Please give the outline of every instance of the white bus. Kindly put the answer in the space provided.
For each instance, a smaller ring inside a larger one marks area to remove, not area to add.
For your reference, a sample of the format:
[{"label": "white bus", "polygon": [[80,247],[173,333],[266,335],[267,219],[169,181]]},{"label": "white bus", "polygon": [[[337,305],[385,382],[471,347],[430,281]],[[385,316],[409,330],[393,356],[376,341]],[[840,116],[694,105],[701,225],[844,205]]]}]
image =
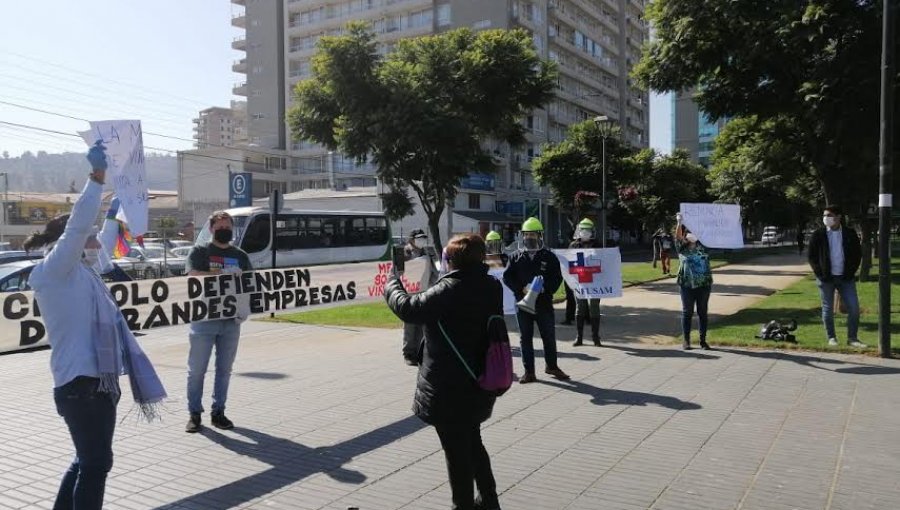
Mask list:
[{"label": "white bus", "polygon": [[[275,232],[276,266],[287,267],[377,260],[389,257],[389,242],[391,238],[387,219],[382,212],[310,211],[285,209],[278,213]],[[270,210],[260,207],[244,207],[225,210],[232,216],[234,223],[233,245],[241,247],[248,254],[253,267],[258,269],[271,268],[272,249],[270,219]],[[196,244],[205,244],[211,241],[211,233],[205,223],[197,238]]]}]

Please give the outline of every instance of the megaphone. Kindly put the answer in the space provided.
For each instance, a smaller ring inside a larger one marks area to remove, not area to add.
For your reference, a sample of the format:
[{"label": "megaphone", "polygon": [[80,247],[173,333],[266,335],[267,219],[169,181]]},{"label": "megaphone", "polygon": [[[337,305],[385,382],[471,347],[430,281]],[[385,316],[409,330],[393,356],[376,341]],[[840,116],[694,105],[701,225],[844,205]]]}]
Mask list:
[{"label": "megaphone", "polygon": [[536,301],[543,288],[543,276],[536,276],[533,280],[525,297],[517,303],[517,307],[523,311],[532,315],[536,314]]}]

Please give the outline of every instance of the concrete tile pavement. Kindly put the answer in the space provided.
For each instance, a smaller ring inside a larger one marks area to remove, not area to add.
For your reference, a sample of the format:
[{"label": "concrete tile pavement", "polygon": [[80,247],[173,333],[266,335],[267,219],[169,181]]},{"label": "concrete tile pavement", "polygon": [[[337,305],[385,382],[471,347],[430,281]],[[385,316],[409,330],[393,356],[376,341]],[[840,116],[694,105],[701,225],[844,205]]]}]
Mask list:
[{"label": "concrete tile pavement", "polygon": [[[587,347],[576,352],[561,343],[562,365],[574,378],[569,383],[550,380],[514,388],[500,400],[483,430],[505,509],[823,509],[900,508],[900,487],[894,477],[900,467],[900,447],[893,438],[900,407],[900,362],[875,358],[740,350],[685,353],[670,347],[627,343],[607,332],[608,348]],[[162,423],[138,424],[123,398],[115,444],[116,462],[109,478],[106,509],[341,509],[442,509],[450,507],[444,462],[435,433],[409,414],[416,371],[403,365],[399,353],[399,332],[250,322],[246,325],[232,383],[228,413],[238,426],[232,431],[207,430],[202,434],[184,434],[186,329],[178,327],[150,332],[139,339],[157,365],[171,395]],[[69,438],[52,402],[47,351],[0,356],[0,424],[0,508],[51,508],[60,475],[72,458]],[[608,332],[619,327],[612,299],[606,307]],[[669,327],[659,321],[647,321],[641,326],[648,334]],[[664,293],[650,303],[670,308],[672,298]],[[647,308],[647,297],[630,298]]]}]

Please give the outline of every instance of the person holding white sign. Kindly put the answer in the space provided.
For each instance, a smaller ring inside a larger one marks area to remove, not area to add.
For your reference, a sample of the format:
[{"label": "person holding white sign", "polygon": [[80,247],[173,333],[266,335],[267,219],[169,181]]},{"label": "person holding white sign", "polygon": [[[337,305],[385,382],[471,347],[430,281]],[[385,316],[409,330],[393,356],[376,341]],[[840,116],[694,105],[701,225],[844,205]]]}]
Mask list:
[{"label": "person holding white sign", "polygon": [[95,270],[102,247],[93,232],[93,224],[99,213],[107,166],[105,149],[98,141],[89,151],[88,158],[93,170],[70,214],[52,219],[43,232],[34,234],[25,241],[26,250],[45,247],[46,256],[34,266],[30,279],[36,301],[39,305],[51,347],[50,366],[54,382],[54,395],[57,411],[66,423],[75,449],[75,458],[62,479],[53,509],[101,510],[103,503],[107,476],[113,465],[112,442],[115,428],[117,407],[121,394],[119,375],[128,374],[132,394],[142,416],[149,420],[158,417],[157,406],[167,395],[154,369],[136,341],[109,290]]},{"label": "person holding white sign", "polygon": [[702,349],[709,350],[710,346],[706,342],[708,323],[708,304],[711,292],[712,277],[708,254],[697,236],[681,224],[682,216],[680,212],[676,216],[677,224],[675,234],[675,248],[679,258],[679,267],[677,275],[677,282],[679,286],[682,304],[682,318],[683,346],[684,350],[691,350],[690,338],[693,312],[696,307],[699,324],[699,342]]},{"label": "person holding white sign", "polygon": [[[196,433],[201,429],[202,401],[204,380],[213,348],[216,352],[215,364],[216,368],[212,399],[211,422],[215,427],[226,430],[231,429],[235,426],[224,414],[232,368],[236,356],[240,334],[240,320],[236,318],[191,322],[189,339],[190,347],[188,358],[187,396],[190,417],[185,432]],[[248,255],[242,250],[232,245],[233,229],[233,218],[225,211],[216,211],[209,217],[208,226],[213,238],[207,245],[195,245],[189,254],[186,266],[189,276],[204,276],[251,271],[252,267]]]},{"label": "person holding white sign", "polygon": [[[592,340],[595,346],[601,346],[599,331],[600,315],[600,300],[596,298],[592,299],[588,298],[576,298],[576,339],[573,345],[578,346],[583,345],[583,331],[589,310],[590,314],[590,322],[592,333]],[[570,243],[569,249],[586,249],[601,248],[600,243],[596,242],[594,224],[590,219],[584,218],[577,226],[575,234],[575,240]]]}]

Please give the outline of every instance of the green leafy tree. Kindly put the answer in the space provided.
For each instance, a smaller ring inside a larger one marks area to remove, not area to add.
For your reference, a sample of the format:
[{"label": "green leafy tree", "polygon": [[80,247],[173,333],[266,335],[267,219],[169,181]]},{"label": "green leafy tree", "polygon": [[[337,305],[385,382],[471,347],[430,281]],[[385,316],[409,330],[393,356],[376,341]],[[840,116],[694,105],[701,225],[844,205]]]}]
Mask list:
[{"label": "green leafy tree", "polygon": [[881,2],[873,0],[813,0],[807,1],[771,0],[722,2],[718,0],[656,0],[649,5],[645,14],[656,30],[656,38],[648,46],[633,74],[643,85],[657,91],[680,91],[696,88],[696,102],[713,118],[754,116],[761,122],[786,119],[795,132],[791,138],[792,148],[820,186],[825,199],[859,211],[874,193],[879,121],[878,117]]},{"label": "green leafy tree", "polygon": [[[601,205],[603,173],[603,146],[605,137],[607,180],[607,203],[614,201],[616,176],[621,173],[623,159],[632,154],[634,150],[622,140],[621,131],[617,126],[596,123],[592,120],[586,120],[572,125],[568,129],[566,139],[557,144],[550,144],[543,147],[541,153],[532,163],[532,171],[536,180],[540,185],[549,187],[555,203],[560,209],[569,212],[571,221],[576,221],[582,216],[588,215],[592,204]],[[589,197],[580,200],[579,197]]]},{"label": "green leafy tree", "polygon": [[630,215],[633,222],[643,231],[648,232],[660,227],[666,227],[673,222],[674,215],[679,209],[680,204],[684,202],[700,202],[708,200],[706,170],[690,160],[690,156],[685,150],[676,150],[670,155],[662,155],[651,149],[645,149],[623,161],[623,170],[617,180],[619,204]]},{"label": "green leafy tree", "polygon": [[455,197],[460,180],[471,172],[494,172],[489,153],[481,145],[487,137],[516,145],[524,142],[524,128],[518,121],[531,110],[545,104],[552,96],[556,73],[551,64],[539,58],[532,45],[531,37],[526,31],[489,30],[476,33],[464,28],[433,36],[400,40],[393,51],[385,57],[378,54],[374,36],[365,24],[356,21],[348,25],[344,36],[321,38],[312,65],[313,78],[299,82],[294,91],[295,103],[286,116],[295,139],[312,141],[340,151],[361,162],[371,159],[377,167],[377,175],[391,190],[384,201],[390,217],[399,217],[410,210],[409,190],[415,193],[427,216],[432,237],[440,251],[439,219],[449,201]]}]

